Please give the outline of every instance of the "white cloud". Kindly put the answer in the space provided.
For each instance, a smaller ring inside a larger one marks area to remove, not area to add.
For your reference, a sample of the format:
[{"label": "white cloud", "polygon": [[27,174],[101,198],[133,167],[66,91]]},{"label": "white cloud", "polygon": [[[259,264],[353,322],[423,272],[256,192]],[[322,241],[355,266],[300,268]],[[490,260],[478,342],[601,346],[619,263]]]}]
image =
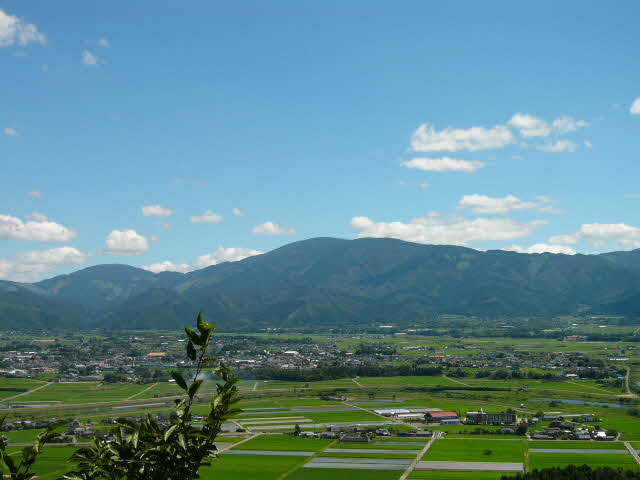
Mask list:
[{"label": "white cloud", "polygon": [[452,152],[462,150],[474,151],[487,149],[500,148],[504,147],[514,142],[515,138],[510,130],[501,124],[490,128],[480,126],[467,129],[456,129],[449,127],[438,132],[432,124],[426,123],[418,127],[414,133],[411,140],[411,148],[415,151],[420,152],[443,151]]},{"label": "white cloud", "polygon": [[547,253],[560,254],[575,255],[577,252],[571,247],[564,245],[551,245],[543,243],[538,243],[526,248],[522,247],[518,245],[513,245],[508,248],[504,248],[503,250],[516,252],[521,253],[534,254]]},{"label": "white cloud", "polygon": [[424,171],[437,171],[435,172],[452,171],[465,172],[467,173],[474,172],[485,165],[483,162],[477,161],[470,161],[462,160],[446,157],[440,158],[414,158],[410,160],[402,162],[402,165],[408,168],[421,170]]},{"label": "white cloud", "polygon": [[419,183],[419,188],[424,189],[428,188],[430,185],[427,183],[421,183],[420,185]]},{"label": "white cloud", "polygon": [[578,120],[573,117],[569,116],[563,116],[555,119],[552,124],[554,130],[557,134],[561,135],[569,133],[577,130],[581,128],[589,127],[590,126],[589,122],[582,120]]},{"label": "white cloud", "polygon": [[166,271],[185,273],[191,271],[192,267],[187,264],[175,264],[169,260],[144,266],[140,267],[153,273],[168,272]]},{"label": "white cloud", "polygon": [[510,194],[503,197],[490,197],[485,195],[475,194],[471,195],[464,195],[458,203],[458,209],[469,209],[475,213],[482,214],[505,214],[511,211],[524,210],[535,210],[547,213],[560,213],[551,205],[555,200],[544,196],[537,197],[537,201],[522,201],[517,197]]},{"label": "white cloud", "polygon": [[292,235],[296,233],[295,229],[291,228],[287,229],[281,227],[277,224],[273,222],[269,221],[262,224],[255,226],[252,230],[253,234],[264,235]]},{"label": "white cloud", "polygon": [[195,262],[195,268],[203,268],[225,262],[233,262],[245,259],[246,258],[264,253],[264,252],[252,249],[232,247],[227,248],[220,246],[216,251],[198,257]]},{"label": "white cloud", "polygon": [[589,122],[582,120],[578,120],[570,116],[562,116],[557,118],[550,124],[543,119],[524,113],[516,113],[509,122],[509,125],[519,130],[519,133],[524,137],[546,137],[554,133],[557,135],[563,135],[578,130],[579,128],[590,127]]},{"label": "white cloud", "polygon": [[210,210],[206,210],[202,215],[198,216],[191,216],[189,220],[193,223],[219,223],[223,221],[224,217]]},{"label": "white cloud", "polygon": [[93,67],[97,66],[100,61],[100,60],[96,55],[91,52],[85,49],[82,53],[82,61],[84,64],[88,66]]},{"label": "white cloud", "polygon": [[85,263],[89,256],[72,247],[66,246],[45,250],[38,250],[18,253],[16,256],[16,260],[23,264],[28,264],[37,265],[41,264],[52,265],[75,265]]},{"label": "white cloud", "polygon": [[558,141],[545,144],[537,147],[541,151],[552,153],[571,152],[575,152],[579,146],[577,144],[571,141],[567,140],[558,140]]},{"label": "white cloud", "polygon": [[236,262],[252,256],[263,254],[264,252],[254,249],[235,247],[227,247],[220,246],[218,249],[211,253],[199,256],[195,261],[193,265],[185,264],[176,264],[169,260],[148,265],[142,266],[141,268],[157,273],[167,271],[172,271],[186,273],[195,269],[199,269],[226,262]]},{"label": "white cloud", "polygon": [[71,229],[63,225],[54,222],[46,221],[24,221],[16,217],[0,214],[0,238],[16,240],[24,240],[40,242],[68,242],[76,237],[76,233]]},{"label": "white cloud", "polygon": [[592,224],[583,224],[577,232],[569,235],[560,235],[549,238],[551,243],[559,243],[574,244],[581,240],[585,240],[597,247],[604,247],[609,241],[617,242],[618,245],[624,248],[640,248],[640,228],[622,223],[614,224],[590,223]]},{"label": "white cloud", "polygon": [[524,137],[545,137],[551,134],[551,129],[548,123],[542,119],[523,113],[516,113],[508,123],[513,127],[519,130],[520,134]]},{"label": "white cloud", "polygon": [[242,210],[238,208],[234,208],[233,210],[233,214],[239,216],[244,216],[245,214]]},{"label": "white cloud", "polygon": [[617,224],[609,224],[594,223],[590,224],[583,224],[580,229],[575,235],[592,243],[597,246],[603,246],[605,242],[612,239],[617,241],[622,245],[626,247],[636,248],[640,248],[640,228],[621,223]]},{"label": "white cloud", "polygon": [[36,25],[28,23],[16,16],[8,14],[0,8],[0,47],[4,47],[11,46],[15,44],[23,46],[33,43],[46,44],[47,40],[46,36],[39,31]]},{"label": "white cloud", "polygon": [[588,140],[586,140],[585,139],[584,144],[587,148],[592,148],[593,146],[592,142]]},{"label": "white cloud", "polygon": [[26,282],[34,281],[40,279],[42,275],[60,266],[67,265],[77,265],[85,263],[90,256],[72,247],[66,246],[45,250],[38,250],[18,253],[12,260],[8,260],[0,259],[0,279]]},{"label": "white cloud", "polygon": [[5,135],[12,136],[17,136],[18,134],[17,130],[15,128],[11,127],[8,127],[3,130],[3,131]]},{"label": "white cloud", "polygon": [[142,254],[149,250],[149,244],[147,238],[132,229],[126,230],[114,230],[106,237],[105,244],[104,253],[109,254]]},{"label": "white cloud", "polygon": [[110,47],[110,43],[107,39],[103,37],[98,40],[98,45],[105,48],[109,48]]},{"label": "white cloud", "polygon": [[375,222],[367,217],[354,217],[351,221],[351,226],[360,232],[357,237],[394,238],[417,243],[430,244],[448,244],[465,246],[476,242],[491,241],[502,241],[525,237],[530,235],[543,225],[547,224],[547,220],[536,220],[529,222],[520,222],[507,218],[478,218],[471,220],[455,216],[447,218],[432,214],[425,217],[411,219],[410,223],[396,222]]},{"label": "white cloud", "polygon": [[43,192],[42,192],[38,190],[33,190],[29,192],[29,195],[36,198],[43,198],[44,195]]},{"label": "white cloud", "polygon": [[147,217],[165,218],[173,215],[174,211],[170,208],[159,205],[148,205],[142,207],[142,214]]},{"label": "white cloud", "polygon": [[631,105],[629,110],[630,114],[636,115],[640,115],[640,97],[638,97]]}]

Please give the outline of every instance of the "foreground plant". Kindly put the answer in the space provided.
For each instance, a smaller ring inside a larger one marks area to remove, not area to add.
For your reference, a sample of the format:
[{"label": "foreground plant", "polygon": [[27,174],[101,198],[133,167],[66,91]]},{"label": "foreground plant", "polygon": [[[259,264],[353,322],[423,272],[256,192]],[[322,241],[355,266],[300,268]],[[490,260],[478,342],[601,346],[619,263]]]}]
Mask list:
[{"label": "foreground plant", "polygon": [[[4,477],[14,480],[30,480],[36,476],[30,470],[43,450],[44,444],[58,435],[55,430],[68,422],[68,420],[61,420],[48,425],[46,430],[37,435],[31,446],[25,447],[22,450],[11,453],[7,453],[7,443],[4,439],[0,440],[0,460],[2,464],[2,470],[6,472]],[[0,425],[5,423],[6,415],[0,419]]]},{"label": "foreground plant", "polygon": [[[198,472],[202,466],[209,465],[216,455],[215,439],[220,432],[222,425],[227,419],[240,411],[235,406],[240,399],[237,383],[239,379],[233,375],[228,367],[218,360],[207,356],[207,350],[211,341],[214,325],[203,320],[201,313],[197,319],[197,332],[185,326],[188,341],[186,349],[188,358],[196,364],[195,372],[189,383],[177,372],[171,373],[177,385],[185,392],[185,396],[177,401],[168,426],[161,425],[149,414],[145,420],[138,422],[122,418],[117,420],[117,426],[110,430],[114,440],[96,439],[91,447],[83,448],[74,453],[72,460],[78,468],[62,477],[69,480],[187,480],[200,478]],[[216,384],[216,391],[209,405],[209,412],[199,428],[194,427],[191,410],[194,400],[203,382],[199,377],[203,370],[208,368],[223,381]]]}]

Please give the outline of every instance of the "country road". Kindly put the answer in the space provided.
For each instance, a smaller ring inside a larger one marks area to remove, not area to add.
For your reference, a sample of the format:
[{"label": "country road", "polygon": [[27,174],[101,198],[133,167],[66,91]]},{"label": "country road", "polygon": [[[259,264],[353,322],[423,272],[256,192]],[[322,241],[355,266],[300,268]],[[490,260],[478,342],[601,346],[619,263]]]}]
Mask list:
[{"label": "country road", "polygon": [[48,382],[31,390],[21,393],[11,397],[9,397],[2,399],[2,402],[6,402],[6,401],[21,397],[22,396],[30,394],[44,388],[53,384],[53,382]]}]

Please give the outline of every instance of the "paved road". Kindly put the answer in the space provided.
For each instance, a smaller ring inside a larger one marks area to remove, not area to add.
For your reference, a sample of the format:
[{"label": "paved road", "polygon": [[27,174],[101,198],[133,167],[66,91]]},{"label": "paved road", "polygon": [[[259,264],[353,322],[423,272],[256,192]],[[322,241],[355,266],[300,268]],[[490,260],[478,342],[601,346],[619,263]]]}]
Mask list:
[{"label": "paved road", "polygon": [[435,431],[431,439],[420,452],[407,468],[402,475],[399,480],[406,480],[409,476],[414,470],[435,441],[441,436],[441,432]]},{"label": "paved road", "polygon": [[146,392],[159,384],[157,382],[153,384],[139,392],[127,398],[126,400],[131,400],[140,395]]},{"label": "paved road", "polygon": [[637,463],[640,465],[640,456],[639,456],[637,451],[633,448],[629,442],[624,442],[625,445],[628,450],[633,456]]},{"label": "paved road", "polygon": [[251,436],[241,441],[235,443],[229,444],[229,445],[218,450],[218,454],[223,453],[227,451],[232,448],[247,442],[261,435],[260,433]]}]

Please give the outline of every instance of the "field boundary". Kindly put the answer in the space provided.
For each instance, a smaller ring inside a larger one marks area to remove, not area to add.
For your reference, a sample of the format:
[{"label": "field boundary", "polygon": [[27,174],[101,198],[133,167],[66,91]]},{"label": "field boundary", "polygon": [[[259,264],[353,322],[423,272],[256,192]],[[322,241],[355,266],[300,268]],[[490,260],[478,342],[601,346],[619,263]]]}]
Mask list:
[{"label": "field boundary", "polygon": [[435,430],[432,437],[430,440],[416,457],[403,473],[399,479],[400,480],[406,480],[412,472],[413,472],[417,465],[428,451],[432,445],[436,440],[440,438],[441,432]]}]

